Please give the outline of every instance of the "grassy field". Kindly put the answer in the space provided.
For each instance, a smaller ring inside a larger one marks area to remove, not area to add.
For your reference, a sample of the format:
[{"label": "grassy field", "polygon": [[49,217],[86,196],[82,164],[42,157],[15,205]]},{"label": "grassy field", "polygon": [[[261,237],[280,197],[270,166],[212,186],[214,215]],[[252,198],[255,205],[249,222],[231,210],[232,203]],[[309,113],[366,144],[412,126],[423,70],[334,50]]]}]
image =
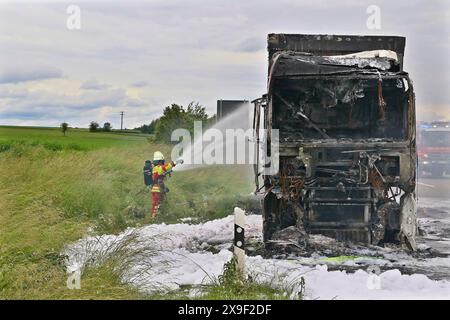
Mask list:
[{"label": "grassy field", "polygon": [[[66,137],[56,128],[0,127],[0,299],[80,298],[85,299],[95,299],[146,298],[131,288],[121,285],[111,268],[104,266],[89,269],[82,277],[82,290],[67,290],[66,285],[66,274],[59,254],[64,244],[82,238],[90,228],[96,233],[117,233],[130,226],[137,226],[152,223],[149,217],[151,196],[143,185],[142,168],[145,159],[151,158],[154,151],[161,150],[166,156],[170,155],[170,146],[154,144],[150,136],[137,134],[103,133],[93,133],[80,129],[71,129]],[[166,184],[171,190],[156,222],[172,223],[183,217],[197,217],[199,221],[225,216],[230,213],[240,196],[249,192],[251,180],[245,168],[210,167],[200,170],[174,172]]]},{"label": "grassy field", "polygon": [[0,126],[0,151],[5,151],[11,149],[18,149],[19,146],[41,146],[45,149],[52,151],[72,150],[81,151],[95,150],[100,148],[113,147],[124,145],[138,144],[149,135],[134,133],[128,133],[124,134],[117,131],[106,133],[101,132],[91,133],[86,129],[70,129],[66,137],[62,134],[59,128],[45,128],[23,127]]}]

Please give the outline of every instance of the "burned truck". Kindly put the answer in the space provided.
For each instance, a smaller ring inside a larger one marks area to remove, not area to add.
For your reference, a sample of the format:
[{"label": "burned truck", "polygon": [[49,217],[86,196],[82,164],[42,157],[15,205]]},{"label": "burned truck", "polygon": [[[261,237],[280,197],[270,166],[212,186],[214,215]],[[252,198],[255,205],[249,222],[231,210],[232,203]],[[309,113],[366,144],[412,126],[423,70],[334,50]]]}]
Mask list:
[{"label": "burned truck", "polygon": [[[415,237],[417,228],[415,191],[416,175],[415,99],[412,82],[403,68],[405,38],[394,36],[355,36],[280,34],[268,34],[268,91],[263,97],[254,101],[254,127],[257,137],[263,126],[265,134],[259,143],[267,146],[268,156],[262,166],[257,163],[255,167],[257,189],[264,193],[262,204],[264,241],[269,246],[274,235],[287,228],[298,228],[308,237],[312,234],[321,234],[342,241],[379,245],[390,243],[402,244],[412,250],[416,248]],[[263,174],[259,168],[270,165],[274,158],[270,148],[277,129],[279,150],[279,171],[275,174]]]}]

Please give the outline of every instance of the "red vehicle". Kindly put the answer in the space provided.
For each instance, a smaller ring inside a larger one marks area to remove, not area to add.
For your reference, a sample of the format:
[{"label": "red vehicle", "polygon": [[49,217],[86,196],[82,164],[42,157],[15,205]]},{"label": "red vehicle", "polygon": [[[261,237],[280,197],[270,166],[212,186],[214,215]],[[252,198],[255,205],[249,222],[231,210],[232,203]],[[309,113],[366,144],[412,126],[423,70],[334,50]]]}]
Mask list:
[{"label": "red vehicle", "polygon": [[450,176],[450,122],[433,122],[431,123],[423,123],[419,125],[418,132],[418,171],[421,176],[443,177]]}]

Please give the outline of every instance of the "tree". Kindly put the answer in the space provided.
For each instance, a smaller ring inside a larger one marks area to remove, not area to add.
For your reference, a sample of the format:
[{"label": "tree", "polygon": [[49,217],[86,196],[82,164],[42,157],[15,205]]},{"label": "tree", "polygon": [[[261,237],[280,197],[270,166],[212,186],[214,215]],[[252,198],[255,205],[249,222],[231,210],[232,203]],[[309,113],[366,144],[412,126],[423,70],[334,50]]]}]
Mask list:
[{"label": "tree", "polygon": [[190,102],[186,110],[186,124],[187,128],[191,133],[192,136],[193,134],[194,126],[194,122],[197,121],[201,121],[204,125],[208,119],[208,115],[206,114],[205,107],[201,106],[198,102]]},{"label": "tree", "polygon": [[99,127],[99,124],[97,122],[93,121],[92,121],[89,126],[89,131],[92,132],[98,131]]},{"label": "tree", "polygon": [[112,129],[112,127],[110,123],[109,122],[105,122],[103,126],[103,131],[108,132],[110,132]]},{"label": "tree", "polygon": [[149,125],[145,124],[139,127],[135,128],[135,130],[139,130],[141,133],[152,134],[155,132],[156,126],[159,120],[160,119],[155,119],[151,121]]},{"label": "tree", "polygon": [[151,134],[155,133],[156,127],[159,121],[159,118],[157,119],[152,120],[148,127],[148,133]]},{"label": "tree", "polygon": [[64,122],[63,123],[62,122],[60,126],[62,133],[63,131],[63,135],[66,136],[66,132],[68,131],[69,127],[68,123]]},{"label": "tree", "polygon": [[174,130],[180,128],[184,128],[189,130],[187,127],[186,118],[185,114],[186,112],[182,106],[175,104],[170,105],[172,106],[167,106],[164,110],[163,115],[160,119],[156,127],[155,133],[155,137],[157,141],[171,143],[171,135]]},{"label": "tree", "polygon": [[192,101],[185,110],[183,106],[177,104],[173,104],[165,108],[162,117],[157,120],[155,131],[155,139],[162,142],[173,143],[171,140],[171,135],[174,130],[180,128],[187,129],[192,135],[194,130],[194,121],[201,121],[205,124],[208,119],[208,115],[206,113],[205,108],[198,103]]}]

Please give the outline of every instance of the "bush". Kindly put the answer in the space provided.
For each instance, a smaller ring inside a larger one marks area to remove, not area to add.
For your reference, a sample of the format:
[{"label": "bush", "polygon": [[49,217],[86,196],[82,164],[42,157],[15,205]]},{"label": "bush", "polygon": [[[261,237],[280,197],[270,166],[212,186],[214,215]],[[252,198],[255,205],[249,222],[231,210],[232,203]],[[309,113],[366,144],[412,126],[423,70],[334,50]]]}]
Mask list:
[{"label": "bush", "polygon": [[109,122],[105,122],[107,123],[104,123],[103,127],[103,131],[108,132],[110,132],[112,129],[112,127],[110,123]]},{"label": "bush", "polygon": [[97,122],[93,121],[92,121],[89,126],[89,131],[92,132],[98,131],[99,127],[99,124]]}]

